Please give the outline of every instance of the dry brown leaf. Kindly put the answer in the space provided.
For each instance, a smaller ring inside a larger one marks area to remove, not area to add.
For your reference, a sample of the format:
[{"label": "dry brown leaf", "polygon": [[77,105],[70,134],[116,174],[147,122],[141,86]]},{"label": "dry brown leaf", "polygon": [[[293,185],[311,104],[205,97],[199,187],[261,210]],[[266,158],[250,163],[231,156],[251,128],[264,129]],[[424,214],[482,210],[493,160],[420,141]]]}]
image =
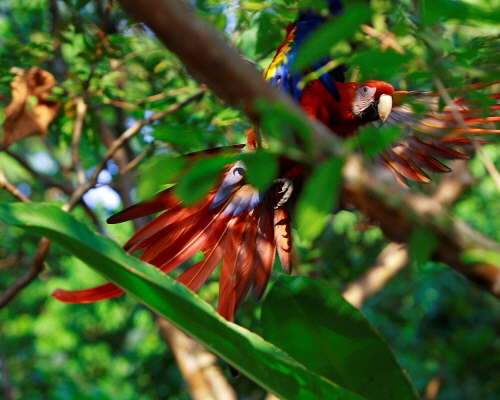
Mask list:
[{"label": "dry brown leaf", "polygon": [[14,68],[10,71],[19,73],[11,83],[11,89],[12,101],[4,111],[6,118],[3,126],[4,130],[1,147],[6,148],[10,145],[27,137],[33,135],[41,135],[46,134],[50,123],[55,117],[60,106],[60,101],[53,101],[48,99],[51,93],[51,90],[57,83],[53,75],[49,72],[33,66],[29,71]]}]

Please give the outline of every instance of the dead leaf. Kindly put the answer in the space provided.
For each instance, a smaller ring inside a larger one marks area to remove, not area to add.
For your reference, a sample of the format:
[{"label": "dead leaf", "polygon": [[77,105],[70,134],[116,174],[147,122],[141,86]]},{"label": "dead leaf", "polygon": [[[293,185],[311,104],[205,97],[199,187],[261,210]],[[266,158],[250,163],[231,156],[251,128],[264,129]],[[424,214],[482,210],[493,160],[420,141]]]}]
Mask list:
[{"label": "dead leaf", "polygon": [[60,101],[53,101],[48,99],[52,89],[57,83],[53,75],[49,72],[33,66],[29,71],[16,68],[11,69],[11,72],[17,72],[18,74],[11,83],[11,89],[12,101],[4,111],[6,118],[3,126],[4,130],[1,147],[6,148],[11,144],[33,135],[42,135],[47,133],[49,124],[55,117],[60,106]]}]

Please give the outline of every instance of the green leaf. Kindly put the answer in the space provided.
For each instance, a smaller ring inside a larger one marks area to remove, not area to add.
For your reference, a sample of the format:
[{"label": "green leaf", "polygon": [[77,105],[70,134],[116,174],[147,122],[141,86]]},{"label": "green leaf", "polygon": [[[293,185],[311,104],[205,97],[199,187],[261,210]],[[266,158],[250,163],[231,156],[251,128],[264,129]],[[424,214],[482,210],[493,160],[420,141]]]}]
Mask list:
[{"label": "green leaf", "polygon": [[313,147],[311,136],[307,123],[298,115],[290,111],[286,105],[280,102],[272,103],[261,99],[257,99],[255,104],[262,117],[260,125],[264,134],[264,139],[270,151],[277,153],[285,152],[291,158],[295,157],[299,158],[305,153],[310,152]]},{"label": "green leaf", "polygon": [[355,138],[349,139],[353,149],[359,147],[366,157],[373,157],[378,154],[388,146],[393,144],[403,132],[399,126],[389,125],[391,126],[376,127],[372,125],[369,125],[362,130]]},{"label": "green leaf", "polygon": [[336,385],[324,378],[306,369],[284,352],[255,334],[220,317],[211,307],[183,285],[165,275],[155,268],[127,254],[114,242],[91,231],[83,224],[77,221],[69,214],[52,205],[37,203],[0,204],[0,218],[10,224],[47,237],[56,242],[159,314],[168,319],[257,383],[282,398],[319,399],[361,399],[360,397]]},{"label": "green leaf", "polygon": [[252,153],[246,153],[241,155],[241,159],[244,163],[246,167],[246,176],[249,182],[258,189],[263,190],[268,188],[276,177],[278,173],[278,161],[276,155],[260,150]]},{"label": "green leaf", "polygon": [[226,166],[230,163],[234,161],[234,158],[226,157],[213,157],[211,158],[203,159],[196,163],[192,169],[188,171],[175,187],[175,193],[187,204],[193,204],[207,194],[209,190],[215,186],[220,175]]},{"label": "green leaf", "polygon": [[452,18],[461,20],[466,19],[468,12],[468,8],[469,6],[462,2],[454,0],[424,0],[421,4],[421,15],[423,22],[429,25],[437,22],[438,21],[444,20]]},{"label": "green leaf", "polygon": [[336,291],[324,283],[305,277],[292,277],[281,275],[271,288],[265,298],[262,310],[262,323],[265,338],[283,349],[307,368],[370,400],[405,399],[418,399],[417,394],[405,372],[401,368],[381,335],[356,308],[351,305]]},{"label": "green leaf", "polygon": [[426,227],[420,226],[415,228],[410,238],[409,243],[409,249],[410,257],[417,265],[421,265],[429,260],[429,259],[436,249],[439,243],[439,241],[434,232]]},{"label": "green leaf", "polygon": [[149,159],[146,163],[141,166],[137,189],[137,195],[139,199],[144,199],[149,197],[161,190],[164,185],[171,182],[171,180],[185,167],[185,158],[169,155],[156,155]]},{"label": "green leaf", "polygon": [[[377,48],[366,51],[356,52],[350,64],[359,68],[362,75],[361,80],[364,81],[371,79],[384,80],[394,79],[394,76],[399,73],[404,69],[403,65],[411,61],[412,57],[410,54],[400,54],[392,49],[387,49],[385,52]],[[376,64],[373,60],[377,60]]]},{"label": "green leaf", "polygon": [[277,23],[277,14],[274,12],[270,12],[266,10],[260,13],[257,18],[258,30],[257,38],[256,43],[255,54],[264,54],[275,48],[279,45],[282,40],[282,32],[280,24]]},{"label": "green leaf", "polygon": [[304,69],[328,55],[330,48],[342,40],[347,40],[353,37],[358,30],[360,25],[368,22],[371,17],[373,12],[369,6],[359,2],[346,7],[345,11],[338,17],[320,27],[316,32],[307,39],[301,47],[293,64],[293,70],[299,71]]},{"label": "green leaf", "polygon": [[334,207],[338,195],[341,179],[341,172],[344,160],[341,158],[333,157],[316,168],[314,172],[307,182],[303,191],[298,201],[297,212],[297,227],[301,238],[307,241],[311,241],[317,237],[323,230],[327,224]]}]

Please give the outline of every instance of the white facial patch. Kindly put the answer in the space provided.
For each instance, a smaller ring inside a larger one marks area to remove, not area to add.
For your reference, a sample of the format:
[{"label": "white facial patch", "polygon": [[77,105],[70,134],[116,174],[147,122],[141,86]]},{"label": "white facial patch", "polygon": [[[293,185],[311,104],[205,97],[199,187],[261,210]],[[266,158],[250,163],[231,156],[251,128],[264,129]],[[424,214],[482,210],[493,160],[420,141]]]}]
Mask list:
[{"label": "white facial patch", "polygon": [[352,109],[353,114],[357,116],[361,114],[365,109],[373,103],[374,97],[376,91],[376,87],[363,86],[356,90],[356,92]]}]

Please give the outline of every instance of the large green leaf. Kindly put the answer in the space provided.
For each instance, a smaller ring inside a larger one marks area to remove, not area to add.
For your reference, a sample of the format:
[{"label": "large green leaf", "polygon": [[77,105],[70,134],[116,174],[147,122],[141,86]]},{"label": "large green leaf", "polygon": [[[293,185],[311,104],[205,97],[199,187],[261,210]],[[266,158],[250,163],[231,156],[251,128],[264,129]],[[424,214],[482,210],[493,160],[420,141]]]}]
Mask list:
[{"label": "large green leaf", "polygon": [[308,370],[281,350],[250,331],[228,322],[221,317],[206,303],[184,286],[165,275],[155,268],[127,254],[114,242],[93,232],[69,214],[52,205],[42,204],[11,203],[0,205],[0,218],[8,223],[47,237],[64,247],[99,272],[134,296],[140,301],[181,328],[249,377],[268,390],[285,399],[360,399],[361,397],[337,386],[323,377]]},{"label": "large green leaf", "polygon": [[309,369],[364,397],[375,400],[400,399],[416,399],[418,396],[405,373],[398,364],[393,354],[382,337],[360,312],[351,305],[336,291],[324,283],[305,277],[295,277],[281,276],[269,291],[264,301],[262,313],[262,321],[265,338],[286,351]]}]

